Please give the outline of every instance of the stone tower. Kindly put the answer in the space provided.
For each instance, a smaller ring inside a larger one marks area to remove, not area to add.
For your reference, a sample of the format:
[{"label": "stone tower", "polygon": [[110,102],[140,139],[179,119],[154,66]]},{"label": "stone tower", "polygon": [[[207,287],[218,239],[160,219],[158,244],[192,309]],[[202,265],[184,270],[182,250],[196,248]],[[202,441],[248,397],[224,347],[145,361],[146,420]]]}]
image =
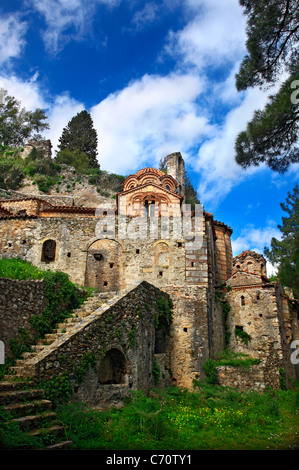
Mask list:
[{"label": "stone tower", "polygon": [[171,176],[177,181],[178,185],[178,193],[182,195],[184,198],[185,194],[185,167],[184,160],[180,152],[176,152],[171,154],[167,156],[167,174]]}]

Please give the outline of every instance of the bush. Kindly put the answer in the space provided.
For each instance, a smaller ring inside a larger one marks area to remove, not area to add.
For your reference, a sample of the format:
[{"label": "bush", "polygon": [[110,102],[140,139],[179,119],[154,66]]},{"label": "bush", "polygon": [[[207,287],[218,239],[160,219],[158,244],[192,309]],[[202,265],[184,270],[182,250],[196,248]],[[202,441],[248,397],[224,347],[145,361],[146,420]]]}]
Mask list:
[{"label": "bush", "polygon": [[25,177],[25,173],[23,163],[19,159],[15,160],[12,158],[3,158],[3,156],[0,160],[0,187],[6,189],[12,189],[14,190],[19,188],[24,177]]},{"label": "bush", "polygon": [[77,151],[72,152],[66,149],[64,149],[58,153],[55,159],[55,162],[59,164],[65,164],[74,167],[78,172],[82,172],[85,173],[88,169],[89,163],[89,159],[85,153]]}]

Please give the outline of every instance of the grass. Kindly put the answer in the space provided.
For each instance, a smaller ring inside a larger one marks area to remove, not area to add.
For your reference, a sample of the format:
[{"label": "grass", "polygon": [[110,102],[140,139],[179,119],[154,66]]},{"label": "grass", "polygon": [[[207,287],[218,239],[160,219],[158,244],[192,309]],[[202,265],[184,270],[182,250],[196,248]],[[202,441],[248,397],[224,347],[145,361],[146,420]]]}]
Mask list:
[{"label": "grass", "polygon": [[44,272],[33,265],[27,261],[23,260],[19,258],[10,258],[12,259],[5,258],[0,259],[0,277],[12,279],[23,280],[34,280],[43,279]]},{"label": "grass", "polygon": [[153,390],[149,397],[140,392],[133,392],[131,400],[123,407],[119,409],[115,408],[104,411],[91,410],[85,404],[67,404],[60,408],[59,418],[66,426],[67,438],[73,440],[75,449],[154,450],[212,450],[289,449],[299,445],[299,435],[298,414],[299,398],[297,390],[281,391],[270,390],[262,394],[250,392],[246,394],[214,385],[201,385],[197,392],[189,392],[173,386],[165,390]]}]

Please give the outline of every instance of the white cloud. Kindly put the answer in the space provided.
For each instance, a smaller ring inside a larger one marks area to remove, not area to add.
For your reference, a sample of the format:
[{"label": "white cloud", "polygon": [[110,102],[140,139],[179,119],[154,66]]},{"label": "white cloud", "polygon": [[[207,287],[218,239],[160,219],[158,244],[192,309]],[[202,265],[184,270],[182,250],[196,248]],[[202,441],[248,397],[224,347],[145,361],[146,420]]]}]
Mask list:
[{"label": "white cloud", "polygon": [[277,226],[276,222],[270,221],[265,227],[261,228],[256,228],[251,224],[247,225],[243,230],[242,228],[241,234],[234,240],[233,238],[232,241],[233,255],[235,256],[239,254],[245,250],[250,250],[255,251],[259,253],[264,253],[264,246],[271,247],[271,241],[273,237],[279,240],[281,239],[281,233]]},{"label": "white cloud", "polygon": [[239,132],[245,128],[247,123],[251,118],[254,110],[260,108],[265,104],[267,97],[266,93],[256,89],[251,89],[246,93],[245,97],[241,103],[230,111],[226,116],[222,126],[215,126],[215,135],[201,146],[198,153],[198,159],[195,165],[195,169],[201,176],[201,180],[198,191],[202,200],[211,204],[213,209],[217,206],[218,202],[229,193],[232,187],[242,182],[247,176],[253,172],[260,171],[262,167],[252,168],[245,171],[236,163],[234,158],[235,152],[234,148],[235,144],[235,140]]},{"label": "white cloud", "polygon": [[7,62],[12,58],[19,57],[26,43],[25,39],[24,37],[27,31],[27,23],[21,21],[18,14],[11,14],[11,15],[0,18],[0,64],[3,64]]},{"label": "white cloud", "polygon": [[228,0],[224,1],[214,0],[186,0],[185,5],[186,9],[191,11],[193,15],[193,19],[181,30],[177,32],[170,32],[169,39],[166,48],[167,53],[171,54],[177,57],[181,57],[184,66],[191,65],[200,69],[212,65],[213,67],[229,62],[233,63],[238,60],[244,55],[246,38],[245,31],[245,20],[240,6],[238,0]]},{"label": "white cloud", "polygon": [[90,32],[92,22],[95,11],[98,5],[103,5],[107,7],[113,7],[119,4],[120,0],[90,0],[87,2],[83,0],[27,0],[29,4],[44,17],[47,27],[42,33],[42,35],[46,48],[49,53],[55,54],[67,43],[72,40],[81,40],[84,36]]},{"label": "white cloud", "polygon": [[211,130],[206,118],[198,112],[196,101],[202,90],[203,85],[198,76],[190,75],[171,74],[165,77],[145,75],[141,80],[134,81],[121,91],[110,95],[100,103],[91,109],[91,113],[94,123],[99,135],[99,149],[100,161],[103,168],[124,173],[130,172],[139,167],[145,162],[151,161],[152,165],[157,164],[160,158],[171,152],[178,151],[185,152],[185,157],[190,148],[195,145],[202,136],[209,134]]},{"label": "white cloud", "polygon": [[147,3],[146,3],[142,10],[138,10],[134,15],[133,20],[132,18],[132,23],[136,29],[136,30],[140,30],[144,28],[147,24],[151,23],[156,20],[157,16],[159,13],[159,7],[153,2],[149,2]]},{"label": "white cloud", "polygon": [[9,95],[13,96],[21,102],[21,107],[24,107],[28,110],[32,111],[38,108],[42,109],[47,108],[47,104],[40,91],[39,86],[37,82],[37,74],[34,74],[29,80],[23,81],[15,75],[9,76],[0,76],[0,87],[6,89]]}]

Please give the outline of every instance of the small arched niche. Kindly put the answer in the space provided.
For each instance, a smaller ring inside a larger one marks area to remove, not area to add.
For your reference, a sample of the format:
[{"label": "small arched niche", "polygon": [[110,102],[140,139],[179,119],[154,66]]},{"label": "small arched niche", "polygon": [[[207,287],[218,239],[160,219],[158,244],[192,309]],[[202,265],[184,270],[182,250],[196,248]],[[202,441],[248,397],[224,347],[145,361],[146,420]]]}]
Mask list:
[{"label": "small arched niche", "polygon": [[49,239],[45,241],[44,242],[42,248],[41,261],[46,263],[50,263],[55,261],[56,249],[56,244],[55,240]]},{"label": "small arched niche", "polygon": [[112,347],[105,355],[102,359],[99,366],[98,373],[99,382],[103,385],[108,384],[126,384],[127,380],[127,362],[125,357],[123,353],[118,349]]}]

